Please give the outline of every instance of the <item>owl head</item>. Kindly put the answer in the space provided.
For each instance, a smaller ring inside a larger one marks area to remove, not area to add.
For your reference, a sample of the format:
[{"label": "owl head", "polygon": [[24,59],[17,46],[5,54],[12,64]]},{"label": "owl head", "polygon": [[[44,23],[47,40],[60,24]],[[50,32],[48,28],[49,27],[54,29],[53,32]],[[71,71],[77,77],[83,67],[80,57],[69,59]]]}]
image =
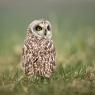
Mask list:
[{"label": "owl head", "polygon": [[30,29],[33,35],[40,37],[42,37],[50,39],[52,38],[52,31],[51,24],[48,20],[42,19],[38,20],[35,20],[31,23],[30,24],[28,28]]}]

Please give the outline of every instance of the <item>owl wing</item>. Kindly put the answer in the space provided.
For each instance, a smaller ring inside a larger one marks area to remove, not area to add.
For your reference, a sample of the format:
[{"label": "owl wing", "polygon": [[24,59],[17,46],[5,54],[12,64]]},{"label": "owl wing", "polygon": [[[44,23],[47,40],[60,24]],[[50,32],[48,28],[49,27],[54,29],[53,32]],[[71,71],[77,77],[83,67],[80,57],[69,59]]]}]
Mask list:
[{"label": "owl wing", "polygon": [[49,46],[47,51],[49,54],[51,58],[49,61],[53,63],[51,63],[54,67],[55,65],[55,58],[56,54],[54,45],[52,43],[51,47]]},{"label": "owl wing", "polygon": [[45,48],[46,51],[44,55],[45,61],[45,69],[46,73],[45,71],[45,77],[50,77],[55,70],[56,66],[55,58],[56,54],[54,45],[52,41],[51,42],[47,42],[44,48]]},{"label": "owl wing", "polygon": [[22,51],[21,63],[21,67],[23,71],[25,71],[25,67],[27,62],[28,62],[27,57],[28,50],[27,45],[24,44],[24,48],[23,46]]},{"label": "owl wing", "polygon": [[[54,61],[55,60],[56,52],[55,51],[55,47],[52,40],[51,39],[51,43],[50,41],[47,45],[46,43],[47,52],[50,54],[52,54],[50,55],[54,57]],[[52,58],[52,60],[53,60],[53,59]]]},{"label": "owl wing", "polygon": [[[37,53],[38,52],[32,49],[32,46],[29,45],[27,41],[27,44],[24,44],[24,47],[22,49],[22,61],[21,65],[23,70],[25,73],[25,74],[29,75],[34,73],[34,71],[32,70],[34,70],[33,66],[34,62],[35,64],[38,59]],[[31,49],[30,50],[30,48],[31,48]]]}]

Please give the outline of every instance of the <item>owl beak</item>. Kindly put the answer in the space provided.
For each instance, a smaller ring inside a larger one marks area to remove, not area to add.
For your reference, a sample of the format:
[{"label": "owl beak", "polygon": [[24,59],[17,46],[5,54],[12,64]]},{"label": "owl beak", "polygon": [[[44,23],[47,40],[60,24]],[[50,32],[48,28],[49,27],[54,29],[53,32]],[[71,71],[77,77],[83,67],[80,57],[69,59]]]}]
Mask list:
[{"label": "owl beak", "polygon": [[45,30],[44,33],[45,37],[47,34],[47,30]]}]

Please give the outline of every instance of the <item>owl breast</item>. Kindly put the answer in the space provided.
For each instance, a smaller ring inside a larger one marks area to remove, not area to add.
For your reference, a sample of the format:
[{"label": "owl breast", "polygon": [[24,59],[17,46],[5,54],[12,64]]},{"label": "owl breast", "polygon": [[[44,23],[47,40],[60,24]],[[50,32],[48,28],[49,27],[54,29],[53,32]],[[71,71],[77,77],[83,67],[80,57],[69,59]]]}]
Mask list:
[{"label": "owl breast", "polygon": [[49,40],[45,38],[39,38],[33,35],[34,36],[28,37],[25,41],[25,42],[23,50],[22,59],[22,63],[23,69],[26,75],[32,75],[32,76],[34,75],[46,77],[50,77],[53,73],[55,69],[55,49],[53,43],[53,41],[51,40]]}]

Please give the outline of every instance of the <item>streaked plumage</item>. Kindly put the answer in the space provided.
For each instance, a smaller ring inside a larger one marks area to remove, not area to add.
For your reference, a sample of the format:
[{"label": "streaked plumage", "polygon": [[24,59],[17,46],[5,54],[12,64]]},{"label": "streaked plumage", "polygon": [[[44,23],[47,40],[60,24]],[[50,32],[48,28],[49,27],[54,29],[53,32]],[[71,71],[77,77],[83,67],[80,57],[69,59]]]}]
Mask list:
[{"label": "streaked plumage", "polygon": [[51,77],[55,69],[56,64],[55,63],[55,49],[52,38],[52,32],[51,25],[49,21],[45,20],[41,19],[43,20],[36,20],[32,22],[29,26],[27,30],[27,35],[25,39],[24,44],[22,56],[22,61],[21,66],[22,64],[22,68],[27,76],[28,75],[34,76],[34,75],[38,76],[47,77],[47,78]]}]

